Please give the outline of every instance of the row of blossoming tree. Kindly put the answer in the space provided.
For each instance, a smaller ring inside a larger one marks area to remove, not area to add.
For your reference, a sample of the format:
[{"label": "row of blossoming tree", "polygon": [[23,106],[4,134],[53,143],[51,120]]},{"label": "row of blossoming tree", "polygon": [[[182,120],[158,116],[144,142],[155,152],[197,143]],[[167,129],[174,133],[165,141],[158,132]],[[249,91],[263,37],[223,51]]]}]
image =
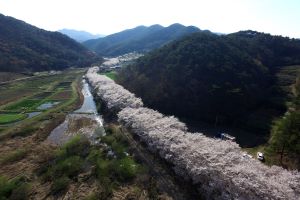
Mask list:
[{"label": "row of blossoming tree", "polygon": [[300,173],[297,171],[289,171],[277,166],[268,167],[256,160],[244,157],[241,149],[238,144],[230,141],[226,141],[209,138],[200,133],[191,133],[187,131],[186,125],[174,117],[166,116],[154,110],[143,107],[142,100],[105,76],[98,74],[98,68],[94,67],[89,69],[86,76],[96,93],[106,104],[108,108],[118,112],[118,120],[125,126],[131,129],[133,133],[138,135],[142,141],[146,143],[151,151],[158,153],[163,158],[172,165],[176,174],[192,181],[204,195],[208,199],[300,199]]}]

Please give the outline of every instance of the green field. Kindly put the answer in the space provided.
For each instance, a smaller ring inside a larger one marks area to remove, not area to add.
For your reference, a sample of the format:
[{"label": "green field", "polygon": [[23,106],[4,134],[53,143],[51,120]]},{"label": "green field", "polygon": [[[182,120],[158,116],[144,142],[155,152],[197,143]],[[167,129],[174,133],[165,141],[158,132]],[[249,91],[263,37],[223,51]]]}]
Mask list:
[{"label": "green field", "polygon": [[5,124],[15,122],[26,118],[28,116],[25,114],[14,114],[10,113],[8,114],[0,114],[0,124]]},{"label": "green field", "polygon": [[35,107],[39,104],[41,100],[31,99],[25,99],[23,100],[22,100],[18,102],[3,108],[3,110],[13,111],[18,110],[29,110],[34,108]]},{"label": "green field", "polygon": [[117,72],[113,71],[110,72],[102,73],[102,75],[106,75],[108,77],[113,80],[116,80],[117,76]]},{"label": "green field", "polygon": [[[0,85],[0,121],[1,129],[0,140],[4,135],[15,134],[21,134],[25,127],[38,127],[40,123],[51,118],[56,118],[56,116],[60,116],[64,113],[68,113],[74,109],[80,100],[79,101],[78,91],[80,91],[81,78],[85,70],[79,69],[72,70],[68,70],[64,71],[60,74],[39,77],[33,77],[29,79],[22,80]],[[59,104],[53,106],[53,107],[42,110],[38,109],[39,106],[45,103],[49,103],[50,102],[59,102]],[[28,114],[37,111],[42,113],[30,118],[27,118]],[[23,134],[28,134],[25,130]]]}]

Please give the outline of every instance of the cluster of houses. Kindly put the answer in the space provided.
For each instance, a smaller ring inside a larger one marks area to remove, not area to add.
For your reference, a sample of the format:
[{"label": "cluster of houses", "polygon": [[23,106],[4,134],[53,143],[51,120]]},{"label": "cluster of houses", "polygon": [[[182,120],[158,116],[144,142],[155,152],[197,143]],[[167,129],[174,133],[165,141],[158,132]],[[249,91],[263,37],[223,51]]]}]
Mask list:
[{"label": "cluster of houses", "polygon": [[139,58],[140,57],[144,55],[136,52],[131,52],[133,53],[130,53],[118,56],[119,57],[108,58],[104,58],[105,60],[99,68],[100,72],[108,72],[120,69],[120,68],[129,64],[134,60]]}]

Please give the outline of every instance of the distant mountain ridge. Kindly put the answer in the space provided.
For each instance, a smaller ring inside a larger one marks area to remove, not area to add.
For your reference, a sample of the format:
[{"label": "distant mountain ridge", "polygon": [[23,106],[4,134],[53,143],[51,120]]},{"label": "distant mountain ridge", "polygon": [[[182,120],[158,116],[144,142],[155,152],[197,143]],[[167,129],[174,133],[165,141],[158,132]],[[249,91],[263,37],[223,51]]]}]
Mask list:
[{"label": "distant mountain ridge", "polygon": [[88,32],[84,31],[75,30],[71,29],[62,29],[57,31],[66,35],[79,42],[83,42],[91,39],[95,39],[100,38],[105,36],[106,35],[98,34],[92,34]]},{"label": "distant mountain ridge", "polygon": [[58,32],[52,32],[43,30],[17,19],[0,14],[0,71],[21,72],[41,71],[48,70],[61,70],[69,67],[84,66],[90,65],[92,63],[97,59],[96,55],[74,40]]},{"label": "distant mountain ridge", "polygon": [[201,32],[199,28],[192,26],[184,26],[180,24],[176,23],[166,27],[157,24],[148,27],[144,26],[139,26],[132,29],[128,29],[114,34],[109,35],[103,38],[89,40],[83,43],[86,47],[94,51],[100,55],[107,56],[115,56],[135,51],[140,52],[146,52],[152,50],[170,42],[183,36],[197,32]]}]

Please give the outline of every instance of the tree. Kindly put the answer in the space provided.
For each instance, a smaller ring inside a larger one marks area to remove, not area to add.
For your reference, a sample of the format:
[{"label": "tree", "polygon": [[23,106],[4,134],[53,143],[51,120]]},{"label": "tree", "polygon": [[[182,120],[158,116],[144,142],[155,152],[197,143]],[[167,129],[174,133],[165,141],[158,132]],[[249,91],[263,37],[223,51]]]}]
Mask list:
[{"label": "tree", "polygon": [[158,153],[164,159],[172,165],[176,174],[190,180],[199,187],[207,199],[299,199],[300,190],[299,186],[300,182],[300,173],[296,171],[288,171],[282,168],[275,166],[269,167],[256,160],[242,157],[243,153],[238,144],[230,141],[215,140],[207,137],[200,133],[191,133],[187,131],[187,127],[175,117],[171,116],[165,116],[159,112],[148,108],[143,107],[141,100],[135,97],[135,95],[126,90],[122,87],[119,87],[111,80],[102,75],[97,74],[97,68],[91,68],[88,72],[87,77],[97,93],[110,108],[119,110],[118,114],[118,120],[135,134],[148,146],[149,150]]},{"label": "tree", "polygon": [[281,119],[277,121],[273,127],[272,131],[272,135],[270,141],[270,150],[277,152],[275,153],[280,153],[280,159],[281,165],[285,153],[292,154],[300,154],[300,113],[299,113],[295,111],[294,112],[288,113]]},{"label": "tree", "polygon": [[269,144],[268,150],[274,153],[280,153],[280,163],[283,164],[283,159],[286,153],[289,156],[299,155],[300,153],[300,96],[300,80],[298,76],[294,85],[293,90],[294,97],[287,113],[280,119],[276,121],[272,128],[272,134],[270,139]]}]

